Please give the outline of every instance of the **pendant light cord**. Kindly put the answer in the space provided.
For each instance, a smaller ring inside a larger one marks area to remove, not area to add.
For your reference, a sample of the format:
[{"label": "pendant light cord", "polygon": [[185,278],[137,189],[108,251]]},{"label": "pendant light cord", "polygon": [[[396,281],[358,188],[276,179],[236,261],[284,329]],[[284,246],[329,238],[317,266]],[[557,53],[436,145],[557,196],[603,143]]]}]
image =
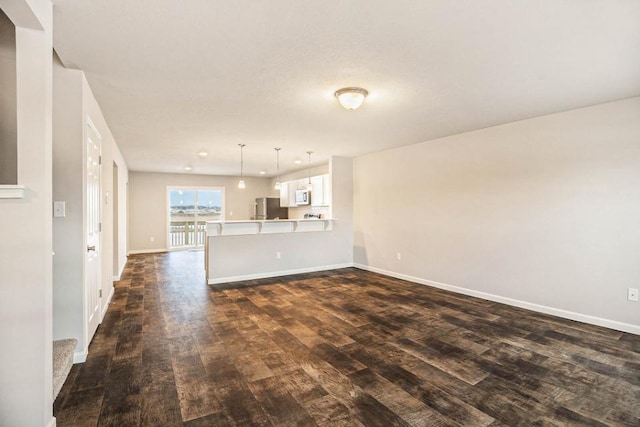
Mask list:
[{"label": "pendant light cord", "polygon": [[241,177],[240,175],[241,181],[243,178],[243,149],[245,145],[246,144],[237,144],[240,146],[241,150]]}]

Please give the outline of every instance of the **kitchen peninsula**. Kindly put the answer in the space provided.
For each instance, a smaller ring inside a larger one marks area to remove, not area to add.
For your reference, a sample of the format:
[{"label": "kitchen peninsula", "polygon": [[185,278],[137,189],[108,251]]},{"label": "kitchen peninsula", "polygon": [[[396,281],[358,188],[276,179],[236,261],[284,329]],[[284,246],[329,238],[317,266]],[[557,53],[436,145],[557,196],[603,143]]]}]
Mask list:
[{"label": "kitchen peninsula", "polygon": [[[333,231],[333,219],[285,219],[283,220],[249,220],[227,221],[210,221],[206,222],[205,266],[207,282],[213,284],[258,278],[273,275],[291,274],[331,268],[338,268],[346,265],[324,265],[320,268],[313,268],[316,252],[325,250],[328,239],[321,235]],[[298,267],[293,270],[289,267]]]},{"label": "kitchen peninsula", "polygon": [[[328,207],[317,207],[316,213],[326,214],[326,218],[318,219],[303,219],[297,216],[289,219],[269,220],[211,221],[206,224],[205,257],[206,280],[210,285],[349,267],[353,266],[353,161],[349,158],[332,156],[328,168],[324,170],[330,174],[330,179],[325,181],[327,185],[323,191],[331,198],[323,197]],[[290,175],[281,177],[282,183],[304,177],[304,172],[301,176]]]}]

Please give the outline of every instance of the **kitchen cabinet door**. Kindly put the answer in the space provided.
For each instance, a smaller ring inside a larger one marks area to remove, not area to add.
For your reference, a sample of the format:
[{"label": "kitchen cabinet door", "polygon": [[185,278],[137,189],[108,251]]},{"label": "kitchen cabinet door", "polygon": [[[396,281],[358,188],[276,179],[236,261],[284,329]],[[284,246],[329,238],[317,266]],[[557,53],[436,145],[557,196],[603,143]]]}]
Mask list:
[{"label": "kitchen cabinet door", "polygon": [[296,197],[297,183],[296,181],[290,181],[292,182],[288,182],[288,207],[297,207],[296,201]]},{"label": "kitchen cabinet door", "polygon": [[289,182],[281,182],[280,187],[280,206],[283,207],[289,207],[290,203],[289,194]]},{"label": "kitchen cabinet door", "polygon": [[331,206],[332,203],[331,198],[331,178],[329,174],[322,175],[323,200],[324,206]]},{"label": "kitchen cabinet door", "polygon": [[317,176],[311,177],[312,190],[311,193],[311,206],[321,206],[325,205],[324,197],[323,182],[323,176]]}]

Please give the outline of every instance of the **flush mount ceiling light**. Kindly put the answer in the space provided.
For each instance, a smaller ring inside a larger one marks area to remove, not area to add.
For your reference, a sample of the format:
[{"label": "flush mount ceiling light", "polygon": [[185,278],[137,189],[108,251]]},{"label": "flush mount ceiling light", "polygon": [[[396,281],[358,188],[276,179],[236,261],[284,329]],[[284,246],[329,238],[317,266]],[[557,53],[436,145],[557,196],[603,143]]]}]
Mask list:
[{"label": "flush mount ceiling light", "polygon": [[206,158],[208,156],[208,152],[204,151],[201,151],[197,153],[199,157]]},{"label": "flush mount ceiling light", "polygon": [[238,144],[241,150],[241,154],[240,171],[240,179],[238,184],[238,188],[240,189],[244,189],[245,187],[245,183],[243,179],[243,149],[245,145],[246,144]]},{"label": "flush mount ceiling light", "polygon": [[192,167],[190,166],[185,166],[184,169],[186,171],[191,171],[192,169]]},{"label": "flush mount ceiling light", "polygon": [[277,173],[276,180],[274,188],[276,190],[280,190],[281,186],[279,174],[279,152],[281,149],[282,148],[278,147],[273,149],[277,152]]},{"label": "flush mount ceiling light", "polygon": [[302,162],[303,161],[299,159],[295,159],[294,162],[296,164],[301,164]]},{"label": "flush mount ceiling light", "polygon": [[355,87],[348,87],[337,90],[334,94],[344,108],[351,111],[358,109],[363,103],[368,93],[366,89]]}]

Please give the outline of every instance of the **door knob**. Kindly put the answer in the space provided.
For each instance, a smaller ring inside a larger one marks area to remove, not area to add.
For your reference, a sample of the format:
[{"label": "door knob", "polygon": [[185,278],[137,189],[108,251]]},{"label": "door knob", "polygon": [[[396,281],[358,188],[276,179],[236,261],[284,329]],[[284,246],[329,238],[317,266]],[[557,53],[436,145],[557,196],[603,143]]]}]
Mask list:
[{"label": "door knob", "polygon": [[95,251],[96,249],[95,245],[93,246],[87,246],[87,250],[88,252],[91,251]]}]

